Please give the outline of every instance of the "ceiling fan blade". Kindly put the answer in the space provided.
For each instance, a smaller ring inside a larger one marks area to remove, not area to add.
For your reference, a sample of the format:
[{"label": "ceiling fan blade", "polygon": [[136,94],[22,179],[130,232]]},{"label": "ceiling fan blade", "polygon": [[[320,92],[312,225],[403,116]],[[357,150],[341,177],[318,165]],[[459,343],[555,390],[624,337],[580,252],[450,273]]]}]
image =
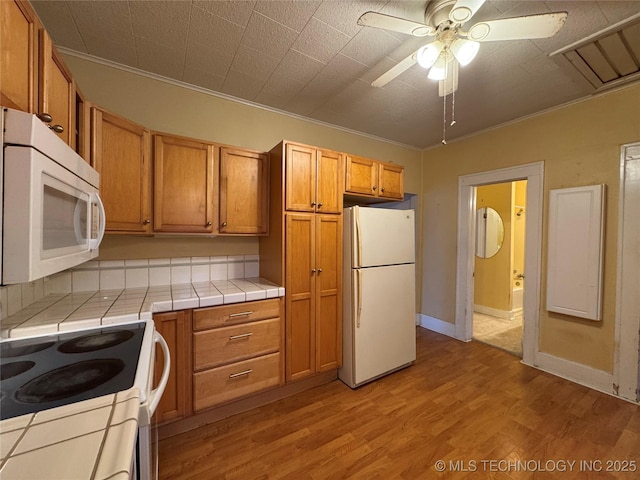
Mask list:
[{"label": "ceiling fan blade", "polygon": [[370,11],[363,14],[357,21],[358,25],[390,30],[401,33],[412,35],[418,37],[426,36],[435,34],[435,28],[424,24],[401,18]]},{"label": "ceiling fan blade", "polygon": [[510,18],[477,23],[471,27],[467,33],[468,39],[480,42],[485,41],[494,41],[545,38],[555,35],[565,23],[568,14],[565,12],[557,12],[553,13]]},{"label": "ceiling fan blade", "polygon": [[467,22],[477,11],[485,2],[485,0],[458,0],[454,5],[451,10],[449,14],[449,18],[452,22],[461,24]]},{"label": "ceiling fan blade", "polygon": [[377,87],[382,87],[417,63],[417,54],[419,49],[401,61],[396,65],[372,82],[372,86]]}]

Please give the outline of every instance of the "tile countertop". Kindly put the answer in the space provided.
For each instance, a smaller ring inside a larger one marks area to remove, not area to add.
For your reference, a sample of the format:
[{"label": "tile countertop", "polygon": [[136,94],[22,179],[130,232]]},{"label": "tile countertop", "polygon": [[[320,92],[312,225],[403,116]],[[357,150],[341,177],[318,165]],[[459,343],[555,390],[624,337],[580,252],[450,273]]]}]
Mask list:
[{"label": "tile countertop", "polygon": [[[0,421],[0,478],[8,480],[32,480],[37,478],[115,480],[129,479],[133,451],[137,432],[140,396],[136,387],[124,391],[35,413]],[[260,278],[250,278],[156,287],[49,295],[2,321],[1,336],[5,338],[20,338],[150,319],[153,313],[258,300],[284,296],[284,288]]]},{"label": "tile countertop", "polygon": [[250,278],[185,284],[179,284],[141,288],[106,290],[95,292],[78,292],[63,294],[51,294],[1,321],[0,338],[20,338],[97,327],[104,325],[151,319],[154,313],[211,306],[280,297],[284,296],[284,288],[261,278]]},{"label": "tile countertop", "polygon": [[139,390],[135,387],[125,391],[35,413],[4,420],[0,423],[0,475],[3,480],[62,479],[129,480],[138,424],[138,413],[140,406]]}]

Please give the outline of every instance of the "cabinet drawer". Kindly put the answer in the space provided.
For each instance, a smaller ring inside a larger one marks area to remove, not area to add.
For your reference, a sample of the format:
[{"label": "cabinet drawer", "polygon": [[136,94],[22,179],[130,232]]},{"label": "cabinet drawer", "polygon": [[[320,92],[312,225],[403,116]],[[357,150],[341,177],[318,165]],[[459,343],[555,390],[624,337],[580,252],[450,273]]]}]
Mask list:
[{"label": "cabinet drawer", "polygon": [[280,384],[280,353],[275,353],[196,373],[193,376],[193,392],[194,410],[197,411]]},{"label": "cabinet drawer", "polygon": [[266,300],[226,305],[194,310],[193,315],[193,328],[195,331],[230,325],[271,318],[280,317],[280,299]]},{"label": "cabinet drawer", "polygon": [[194,333],[193,337],[194,343],[194,371],[222,365],[277,351],[280,349],[280,339],[281,335],[280,318],[272,319],[213,329]]}]

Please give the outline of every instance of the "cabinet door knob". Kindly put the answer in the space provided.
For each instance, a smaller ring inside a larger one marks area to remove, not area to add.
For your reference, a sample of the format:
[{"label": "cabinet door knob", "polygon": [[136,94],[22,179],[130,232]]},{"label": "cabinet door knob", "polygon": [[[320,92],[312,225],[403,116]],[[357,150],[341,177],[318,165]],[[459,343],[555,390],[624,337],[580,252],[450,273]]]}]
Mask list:
[{"label": "cabinet door knob", "polygon": [[383,186],[381,189],[381,192],[384,192],[385,190],[385,189]]},{"label": "cabinet door knob", "polygon": [[52,117],[50,114],[46,113],[41,113],[36,116],[40,119],[40,120],[46,123],[50,123],[52,121]]},{"label": "cabinet door knob", "polygon": [[315,274],[316,273],[316,269],[314,267],[311,271],[312,274]]},{"label": "cabinet door knob", "polygon": [[317,207],[318,205],[318,208],[321,208],[323,205],[323,203],[318,203]]},{"label": "cabinet door knob", "polygon": [[210,221],[206,223],[205,226],[206,227],[208,227],[212,225],[212,224]]},{"label": "cabinet door knob", "polygon": [[149,224],[152,221],[149,219],[144,219],[142,223],[145,225]]},{"label": "cabinet door knob", "polygon": [[48,127],[54,131],[54,132],[59,133],[63,133],[64,131],[64,127],[58,124]]},{"label": "cabinet door knob", "polygon": [[322,268],[319,268],[318,270],[318,274],[322,273]]},{"label": "cabinet door knob", "polygon": [[315,201],[311,202],[310,206],[311,205],[312,206],[316,206],[316,202]]},{"label": "cabinet door knob", "polygon": [[377,186],[375,185],[371,188],[375,191],[377,188]]},{"label": "cabinet door knob", "polygon": [[221,225],[221,227],[226,227],[227,226],[227,222],[223,222]]}]

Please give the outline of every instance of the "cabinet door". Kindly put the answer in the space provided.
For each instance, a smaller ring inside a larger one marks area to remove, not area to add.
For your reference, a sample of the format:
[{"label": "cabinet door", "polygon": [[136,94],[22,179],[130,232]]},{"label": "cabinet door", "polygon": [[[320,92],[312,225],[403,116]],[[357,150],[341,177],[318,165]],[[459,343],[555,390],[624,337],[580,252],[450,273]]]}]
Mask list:
[{"label": "cabinet door", "polygon": [[379,163],[379,197],[402,200],[404,197],[404,167],[395,164]]},{"label": "cabinet door", "polygon": [[94,107],[92,111],[92,164],[101,176],[100,192],[105,207],[106,219],[106,229],[107,233],[147,234],[151,233],[150,224],[151,215],[150,196],[150,134],[147,129],[125,119]]},{"label": "cabinet door", "polygon": [[286,278],[285,282],[286,320],[286,377],[288,381],[300,379],[312,375],[315,371],[315,324],[314,320],[316,299],[315,294],[315,285],[316,279],[314,262],[315,246],[315,214],[296,214],[286,213]]},{"label": "cabinet door", "polygon": [[286,180],[285,197],[286,195],[285,206],[286,210],[309,212],[314,212],[316,203],[316,151],[314,148],[288,143],[286,146],[285,158],[286,156],[286,167],[285,172]]},{"label": "cabinet door", "polygon": [[370,196],[376,196],[378,185],[377,186],[378,176],[378,163],[372,160],[365,158],[346,155],[346,162],[345,192]]},{"label": "cabinet door", "polygon": [[0,1],[0,43],[1,47],[0,58],[0,105],[32,113],[36,112],[37,64],[37,36],[39,28],[37,17],[28,2],[17,0]]},{"label": "cabinet door", "polygon": [[217,193],[217,186],[214,182],[215,153],[212,145],[181,138],[168,136],[155,136],[154,167],[154,231],[159,232],[190,233],[213,233],[217,214],[214,210],[215,187]]},{"label": "cabinet door", "polygon": [[[191,412],[191,381],[192,377],[191,366],[191,310],[176,311],[153,315],[156,329],[160,333],[167,343],[170,351],[171,359],[170,373],[168,382],[155,414],[157,421],[162,422],[172,421],[188,416]],[[164,361],[162,350],[156,346],[154,373],[155,371],[154,385],[158,384],[162,372]]]},{"label": "cabinet door", "polygon": [[219,219],[220,223],[219,232],[223,234],[268,234],[268,197],[269,155],[237,149],[222,147],[220,151],[220,186]]},{"label": "cabinet door", "polygon": [[316,215],[316,317],[315,321],[316,329],[316,371],[320,372],[337,368],[341,365],[342,353],[342,229],[342,217],[331,215]]},{"label": "cabinet door", "polygon": [[344,175],[343,154],[325,150],[317,150],[317,202],[316,211],[323,213],[341,213],[343,200],[343,183]]},{"label": "cabinet door", "polygon": [[90,103],[76,86],[75,95],[75,115],[76,119],[75,130],[75,137],[76,135],[75,146],[76,152],[86,161],[90,163],[91,150],[91,110]]},{"label": "cabinet door", "polygon": [[38,114],[46,113],[52,116],[51,126],[62,126],[62,131],[56,132],[63,141],[75,149],[75,103],[76,99],[75,92],[75,83],[71,74],[59,55],[46,31],[41,29],[39,33],[40,45],[39,62]]}]

